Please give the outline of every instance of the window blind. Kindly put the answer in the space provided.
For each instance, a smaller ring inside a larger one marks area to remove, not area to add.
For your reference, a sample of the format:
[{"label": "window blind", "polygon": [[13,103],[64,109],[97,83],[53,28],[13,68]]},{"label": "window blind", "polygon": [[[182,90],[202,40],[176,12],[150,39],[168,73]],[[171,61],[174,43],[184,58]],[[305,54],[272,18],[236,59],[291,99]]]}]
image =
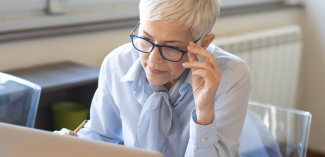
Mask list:
[{"label": "window blind", "polygon": [[97,22],[118,20],[125,19],[137,18],[139,16],[138,5],[140,0],[23,0],[25,1],[17,0],[0,0],[0,33],[32,29],[70,25],[74,25]]},{"label": "window blind", "polygon": [[275,2],[280,2],[283,0],[220,0],[221,6],[223,8],[237,7],[242,6],[254,5],[270,3]]}]

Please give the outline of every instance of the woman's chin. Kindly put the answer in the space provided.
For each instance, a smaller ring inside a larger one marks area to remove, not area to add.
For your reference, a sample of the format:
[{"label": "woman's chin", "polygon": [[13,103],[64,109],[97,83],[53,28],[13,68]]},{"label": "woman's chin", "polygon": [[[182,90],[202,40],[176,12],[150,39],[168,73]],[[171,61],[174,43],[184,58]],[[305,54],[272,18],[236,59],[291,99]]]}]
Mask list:
[{"label": "woman's chin", "polygon": [[147,76],[148,81],[153,84],[158,85],[162,85],[166,84],[166,81],[164,81],[161,79],[156,78],[152,78]]}]

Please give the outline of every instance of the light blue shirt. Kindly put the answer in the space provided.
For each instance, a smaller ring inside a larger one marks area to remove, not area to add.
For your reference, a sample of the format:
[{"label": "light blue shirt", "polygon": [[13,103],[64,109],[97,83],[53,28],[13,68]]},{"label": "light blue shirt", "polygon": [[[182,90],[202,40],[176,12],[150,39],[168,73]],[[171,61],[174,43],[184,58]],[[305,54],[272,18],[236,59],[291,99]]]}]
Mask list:
[{"label": "light blue shirt", "polygon": [[[196,115],[192,87],[192,76],[190,71],[186,77],[185,81],[179,90],[180,97],[172,107],[177,116],[179,121],[180,136],[176,139],[178,144],[177,156],[200,156],[227,157],[240,156],[239,147],[239,140],[245,119],[251,84],[251,76],[248,68],[244,61],[237,57],[211,44],[207,50],[213,54],[222,73],[221,81],[218,88],[215,98],[215,118],[211,124],[204,126],[196,123]],[[136,140],[136,132],[143,105],[149,96],[150,88],[146,80],[145,72],[140,63],[139,56],[139,52],[133,48],[132,44],[128,43],[117,48],[108,55],[103,62],[99,77],[98,86],[91,105],[90,120],[78,133],[80,138],[84,138],[116,143],[124,141],[125,146],[138,148],[139,146]],[[156,138],[155,133],[148,130],[148,138]],[[152,145],[157,144],[153,142],[146,145]],[[164,156],[174,156],[168,153]],[[174,141],[169,141],[172,146]],[[166,148],[171,150],[171,147]],[[172,152],[167,150],[166,152]]]}]

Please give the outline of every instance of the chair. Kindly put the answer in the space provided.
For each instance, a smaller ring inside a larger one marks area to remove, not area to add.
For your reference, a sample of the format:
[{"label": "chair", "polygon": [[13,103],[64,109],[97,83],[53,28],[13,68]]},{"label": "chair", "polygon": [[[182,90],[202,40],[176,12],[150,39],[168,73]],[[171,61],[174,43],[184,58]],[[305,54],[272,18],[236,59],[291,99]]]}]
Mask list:
[{"label": "chair", "polygon": [[7,74],[0,72],[0,122],[14,124],[28,127],[33,128],[34,126],[38,105],[41,89],[42,88],[38,85],[23,79]]},{"label": "chair", "polygon": [[266,152],[268,155],[262,155],[264,156],[272,156],[295,157],[306,157],[308,142],[309,133],[311,122],[312,115],[309,112],[286,108],[250,101],[248,106],[248,110],[244,124],[243,130],[240,139],[240,149],[242,156],[262,156],[261,154]]}]

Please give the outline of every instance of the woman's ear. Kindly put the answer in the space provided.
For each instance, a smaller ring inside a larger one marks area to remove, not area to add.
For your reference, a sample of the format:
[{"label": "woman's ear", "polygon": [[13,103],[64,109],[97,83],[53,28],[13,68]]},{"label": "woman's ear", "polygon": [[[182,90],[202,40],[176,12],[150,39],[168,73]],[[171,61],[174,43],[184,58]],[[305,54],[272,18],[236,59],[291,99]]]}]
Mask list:
[{"label": "woman's ear", "polygon": [[201,43],[201,47],[205,49],[207,48],[214,39],[215,37],[215,35],[211,33],[212,34],[209,34],[203,37]]}]

